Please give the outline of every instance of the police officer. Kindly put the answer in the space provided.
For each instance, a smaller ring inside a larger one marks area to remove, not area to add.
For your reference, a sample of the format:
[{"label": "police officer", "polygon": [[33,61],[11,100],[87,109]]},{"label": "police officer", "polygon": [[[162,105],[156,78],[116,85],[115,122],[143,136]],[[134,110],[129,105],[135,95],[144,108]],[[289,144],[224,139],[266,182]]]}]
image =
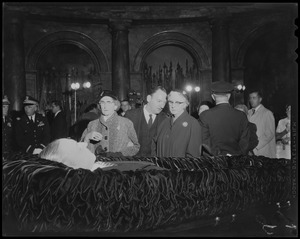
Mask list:
[{"label": "police officer", "polygon": [[250,133],[247,116],[242,112],[235,109],[229,104],[229,101],[233,87],[231,83],[223,81],[212,82],[211,88],[213,100],[216,102],[216,106],[201,113],[199,117],[200,124],[202,127],[203,144],[210,147],[211,153],[214,155],[248,155],[248,150],[250,137]]},{"label": "police officer", "polygon": [[2,152],[5,153],[11,152],[13,148],[13,130],[12,126],[13,126],[12,120],[8,113],[10,103],[7,97],[8,96],[4,96],[2,100],[2,108],[3,106],[2,114],[3,117],[2,122]]},{"label": "police officer", "polygon": [[26,96],[26,97],[23,103],[25,112],[25,115],[21,116],[21,118],[17,118],[16,125],[16,140],[18,145],[22,151],[34,154],[39,154],[44,147],[50,142],[50,128],[47,119],[42,115],[36,112],[38,109],[38,100],[37,100],[30,96]]}]

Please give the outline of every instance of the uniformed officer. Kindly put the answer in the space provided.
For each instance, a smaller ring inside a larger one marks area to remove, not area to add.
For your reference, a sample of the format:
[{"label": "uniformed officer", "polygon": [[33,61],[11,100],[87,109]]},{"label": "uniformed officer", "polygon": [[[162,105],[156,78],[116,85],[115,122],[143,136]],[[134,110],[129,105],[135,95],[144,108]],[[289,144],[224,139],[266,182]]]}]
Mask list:
[{"label": "uniformed officer", "polygon": [[248,146],[250,138],[250,133],[248,125],[248,119],[244,113],[233,108],[229,103],[229,101],[233,87],[231,83],[223,81],[212,82],[211,88],[213,100],[216,102],[216,106],[201,113],[199,117],[200,124],[202,127],[203,144],[209,146],[213,155],[248,155]]},{"label": "uniformed officer", "polygon": [[39,154],[44,147],[50,142],[50,130],[48,122],[46,118],[42,115],[36,112],[38,109],[38,100],[37,100],[30,96],[26,96],[26,97],[23,103],[25,112],[25,115],[21,116],[21,118],[17,118],[16,125],[16,140],[18,145],[22,151],[34,154]]},{"label": "uniformed officer", "polygon": [[13,148],[13,125],[12,120],[8,113],[10,103],[7,97],[8,96],[4,96],[2,100],[2,108],[3,106],[2,114],[3,117],[2,122],[2,152],[4,153],[11,152]]}]

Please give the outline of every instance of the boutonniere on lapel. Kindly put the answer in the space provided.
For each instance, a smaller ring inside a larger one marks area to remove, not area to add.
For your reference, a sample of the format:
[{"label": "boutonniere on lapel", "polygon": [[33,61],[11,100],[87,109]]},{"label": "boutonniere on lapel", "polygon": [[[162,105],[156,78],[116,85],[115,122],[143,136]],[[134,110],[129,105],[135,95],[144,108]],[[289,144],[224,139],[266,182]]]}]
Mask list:
[{"label": "boutonniere on lapel", "polygon": [[39,121],[41,122],[37,122],[39,123],[38,126],[39,127],[44,126],[45,125],[43,121]]},{"label": "boutonniere on lapel", "polygon": [[187,127],[188,125],[188,123],[186,122],[184,122],[182,123],[183,127]]},{"label": "boutonniere on lapel", "polygon": [[8,127],[11,127],[11,123],[9,121],[7,124]]}]

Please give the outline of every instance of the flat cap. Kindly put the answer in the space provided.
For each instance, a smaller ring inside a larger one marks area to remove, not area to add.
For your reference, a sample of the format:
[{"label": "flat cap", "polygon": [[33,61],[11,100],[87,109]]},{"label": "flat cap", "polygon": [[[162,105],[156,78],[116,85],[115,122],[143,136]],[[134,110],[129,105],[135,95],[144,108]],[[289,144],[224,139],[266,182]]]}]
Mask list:
[{"label": "flat cap", "polygon": [[10,105],[10,103],[7,96],[5,94],[2,100],[2,105]]},{"label": "flat cap", "polygon": [[38,105],[39,103],[40,102],[36,99],[30,96],[26,96],[24,102],[23,100],[23,105]]},{"label": "flat cap", "polygon": [[113,93],[113,91],[108,90],[104,90],[100,93],[100,97],[99,102],[103,97],[108,96],[114,99],[114,100],[118,100],[117,96]]},{"label": "flat cap", "polygon": [[211,84],[211,89],[212,93],[231,93],[234,89],[232,84],[228,82],[224,81],[216,81]]}]

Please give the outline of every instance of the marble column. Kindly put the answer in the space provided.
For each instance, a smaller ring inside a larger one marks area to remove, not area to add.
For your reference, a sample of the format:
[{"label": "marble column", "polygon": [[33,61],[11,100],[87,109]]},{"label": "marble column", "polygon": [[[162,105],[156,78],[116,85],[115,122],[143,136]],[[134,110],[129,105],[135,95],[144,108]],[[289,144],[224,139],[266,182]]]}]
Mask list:
[{"label": "marble column", "polygon": [[128,90],[130,89],[130,69],[129,54],[128,31],[131,21],[129,20],[110,20],[110,25],[112,37],[112,90],[116,93],[120,100],[121,100],[127,97]]},{"label": "marble column", "polygon": [[228,22],[226,17],[218,16],[211,19],[212,37],[212,81],[220,81],[220,80],[224,81],[231,82],[231,70],[230,49],[230,45],[228,29]]},{"label": "marble column", "polygon": [[25,97],[26,93],[25,65],[24,50],[23,27],[23,21],[21,17],[12,15],[13,16],[6,16],[5,19],[4,44],[4,88],[3,93],[7,95],[11,103],[10,109],[14,111],[21,111],[23,107],[23,101]]}]

